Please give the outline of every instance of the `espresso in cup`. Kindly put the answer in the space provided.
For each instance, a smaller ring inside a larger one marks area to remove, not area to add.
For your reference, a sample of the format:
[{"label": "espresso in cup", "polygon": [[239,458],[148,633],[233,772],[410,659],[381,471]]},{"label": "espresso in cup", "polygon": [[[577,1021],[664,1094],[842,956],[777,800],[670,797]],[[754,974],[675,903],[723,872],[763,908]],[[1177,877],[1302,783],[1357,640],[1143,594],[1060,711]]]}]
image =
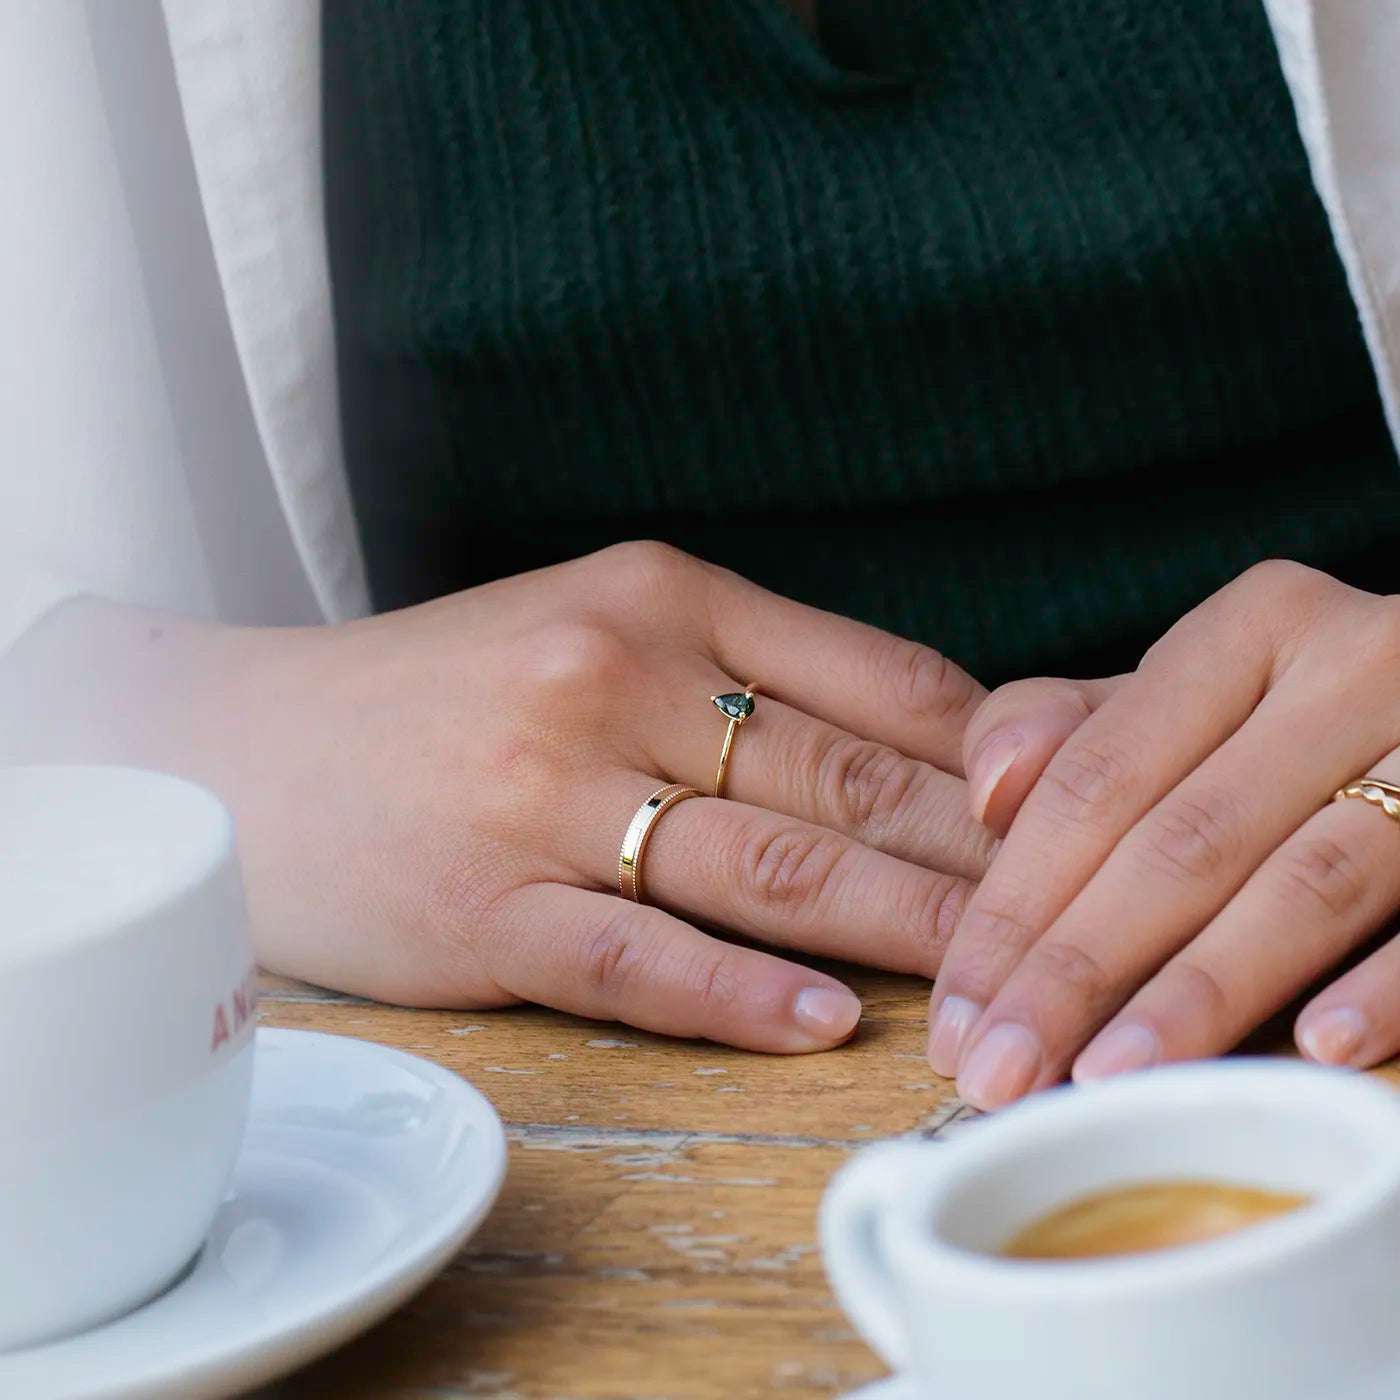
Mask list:
[{"label": "espresso in cup", "polygon": [[1082,1259],[1146,1253],[1200,1243],[1241,1231],[1300,1208],[1310,1202],[1308,1195],[1220,1181],[1198,1180],[1132,1183],[1080,1197],[1039,1217],[1015,1234],[999,1251],[1004,1257],[1031,1260]]},{"label": "espresso in cup", "polygon": [[[1394,1321],[1395,1260],[1400,1256],[1400,1093],[1360,1075],[1298,1064],[1254,1060],[1175,1066],[1036,1096],[947,1143],[899,1141],[861,1152],[839,1172],[822,1202],[822,1247],[835,1294],[859,1331],[905,1381],[909,1395],[1019,1400],[1391,1400],[1400,1395],[1400,1332]],[[1036,1265],[1005,1258],[1008,1244],[1024,1246],[1027,1221],[1042,1231]],[[1160,1247],[1214,1236],[1202,1247]]]}]

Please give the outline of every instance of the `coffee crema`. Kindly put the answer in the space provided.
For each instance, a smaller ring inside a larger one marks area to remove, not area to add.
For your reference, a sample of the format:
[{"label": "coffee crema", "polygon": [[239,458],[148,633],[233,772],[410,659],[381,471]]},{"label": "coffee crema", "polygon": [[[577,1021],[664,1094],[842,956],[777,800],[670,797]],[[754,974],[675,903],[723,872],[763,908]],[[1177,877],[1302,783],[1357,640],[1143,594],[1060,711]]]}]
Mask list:
[{"label": "coffee crema", "polygon": [[1153,1252],[1203,1242],[1241,1231],[1309,1204],[1309,1196],[1221,1182],[1187,1180],[1139,1183],[1098,1192],[1061,1206],[1021,1230],[998,1252],[1006,1258],[1032,1260],[1081,1259]]}]

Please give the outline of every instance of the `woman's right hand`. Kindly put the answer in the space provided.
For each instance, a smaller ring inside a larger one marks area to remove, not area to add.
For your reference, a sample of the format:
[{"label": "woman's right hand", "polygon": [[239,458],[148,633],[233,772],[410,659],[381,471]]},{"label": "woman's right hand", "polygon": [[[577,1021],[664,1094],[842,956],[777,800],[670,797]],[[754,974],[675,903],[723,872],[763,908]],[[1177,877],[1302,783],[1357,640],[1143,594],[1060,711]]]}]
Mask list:
[{"label": "woman's right hand", "polygon": [[[259,958],[269,969],[387,1001],[481,1009],[524,1000],[651,1030],[775,1052],[814,1051],[842,1041],[857,1024],[859,1002],[835,979],[772,954],[712,937],[697,926],[715,926],[764,944],[931,976],[994,840],[972,820],[959,760],[964,727],[983,693],[965,673],[925,647],[787,600],[663,545],[632,544],[364,621],[304,630],[213,627],[92,603],[64,609],[40,626],[18,659],[29,673],[55,674],[57,656],[81,656],[84,673],[116,677],[110,689],[58,684],[30,692],[28,752],[34,757],[132,762],[188,774],[222,793],[236,812]],[[617,894],[620,839],[638,805],[667,780],[711,791],[726,722],[708,697],[758,682],[757,710],[735,739],[725,798],[683,801],[662,816],[645,857],[646,906]]]}]

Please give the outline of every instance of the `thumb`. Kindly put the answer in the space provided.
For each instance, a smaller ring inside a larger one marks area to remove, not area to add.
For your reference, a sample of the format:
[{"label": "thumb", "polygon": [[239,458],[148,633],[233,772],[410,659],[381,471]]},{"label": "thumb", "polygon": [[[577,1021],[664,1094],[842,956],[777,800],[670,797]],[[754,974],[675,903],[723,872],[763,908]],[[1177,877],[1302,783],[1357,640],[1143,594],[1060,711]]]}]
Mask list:
[{"label": "thumb", "polygon": [[972,816],[998,836],[1004,836],[1027,794],[1064,741],[1127,679],[1126,675],[1095,680],[1036,678],[1008,683],[990,694],[971,719],[964,738],[964,755]]}]

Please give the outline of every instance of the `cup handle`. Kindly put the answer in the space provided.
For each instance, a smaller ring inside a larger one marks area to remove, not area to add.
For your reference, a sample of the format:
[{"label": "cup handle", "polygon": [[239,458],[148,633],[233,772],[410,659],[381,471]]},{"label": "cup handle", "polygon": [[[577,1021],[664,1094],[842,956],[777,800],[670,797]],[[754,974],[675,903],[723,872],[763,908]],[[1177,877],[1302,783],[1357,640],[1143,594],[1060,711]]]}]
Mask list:
[{"label": "cup handle", "polygon": [[902,1317],[899,1286],[883,1248],[881,1225],[891,1197],[913,1173],[926,1178],[936,1164],[930,1160],[938,1150],[926,1143],[894,1142],[862,1150],[836,1174],[825,1194],[820,1210],[820,1235],[827,1274],[839,1303],[864,1338],[895,1372],[905,1371],[913,1361]]}]

